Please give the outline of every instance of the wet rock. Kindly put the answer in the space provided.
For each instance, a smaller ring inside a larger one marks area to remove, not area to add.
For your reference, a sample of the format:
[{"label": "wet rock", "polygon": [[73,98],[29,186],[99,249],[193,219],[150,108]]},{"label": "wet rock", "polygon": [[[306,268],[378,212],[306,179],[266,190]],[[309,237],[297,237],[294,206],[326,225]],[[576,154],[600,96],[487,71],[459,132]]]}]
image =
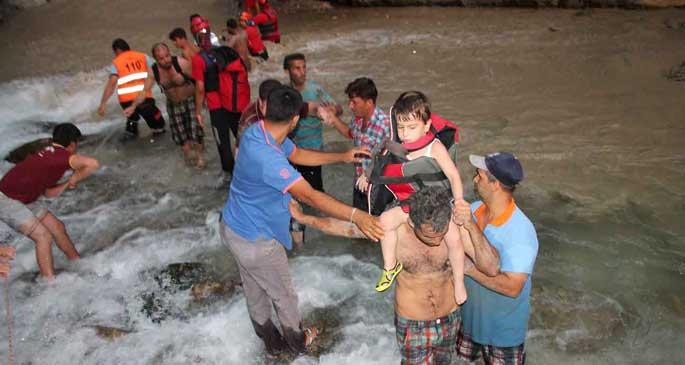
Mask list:
[{"label": "wet rock", "polygon": [[146,292],[139,295],[143,303],[141,311],[144,314],[154,323],[158,324],[175,313],[174,309],[170,302],[157,293],[155,292]]},{"label": "wet rock", "polygon": [[173,291],[190,289],[193,284],[210,280],[211,282],[216,276],[211,268],[204,264],[191,262],[192,263],[175,263],[167,265],[167,267],[158,274],[154,276],[154,279],[163,290],[169,290]]},{"label": "wet rock", "polygon": [[52,138],[41,138],[25,144],[16,148],[10,152],[5,158],[6,161],[13,163],[18,163],[24,160],[28,156],[37,152],[48,146],[52,143]]},{"label": "wet rock", "polygon": [[195,303],[202,303],[210,299],[217,297],[226,297],[232,295],[235,291],[236,287],[243,285],[239,282],[233,281],[224,282],[214,281],[202,281],[204,282],[194,283],[191,287],[191,295]]},{"label": "wet rock", "polygon": [[122,337],[124,337],[133,332],[130,330],[112,327],[96,325],[92,327],[95,331],[97,336],[104,339],[109,340],[113,340]]},{"label": "wet rock", "polygon": [[303,320],[307,325],[317,327],[319,334],[310,347],[308,354],[317,358],[331,350],[335,344],[342,340],[341,328],[343,323],[343,317],[339,314],[341,305],[315,309]]},{"label": "wet rock", "polygon": [[627,330],[638,318],[634,311],[626,308],[617,301],[599,294],[566,288],[557,287],[552,283],[543,283],[540,287],[536,287],[531,298],[532,308],[530,327],[532,333],[540,332],[544,334],[543,340],[549,342],[564,351],[581,354],[601,351],[622,338],[626,337]]},{"label": "wet rock", "polygon": [[670,70],[663,75],[668,79],[672,81],[685,81],[685,62],[684,62],[679,65],[675,66]]},{"label": "wet rock", "polygon": [[[168,318],[183,319],[189,317],[189,313],[193,313],[207,308],[207,306],[218,300],[230,297],[241,284],[238,280],[224,280],[207,264],[194,262],[186,263],[171,263],[159,272],[150,272],[146,274],[157,283],[159,289],[143,292],[139,296],[142,302],[141,312],[145,314],[154,323],[160,323]],[[192,301],[182,308],[177,302],[178,298],[173,298],[173,294],[190,289]]]}]

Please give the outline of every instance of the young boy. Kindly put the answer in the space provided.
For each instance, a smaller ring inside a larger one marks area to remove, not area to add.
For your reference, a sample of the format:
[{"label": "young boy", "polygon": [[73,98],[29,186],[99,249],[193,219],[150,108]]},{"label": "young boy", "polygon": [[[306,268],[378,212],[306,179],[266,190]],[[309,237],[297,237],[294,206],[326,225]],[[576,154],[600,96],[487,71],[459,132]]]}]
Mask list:
[{"label": "young boy", "polygon": [[[392,111],[397,124],[397,135],[405,148],[409,151],[405,157],[409,161],[425,158],[434,159],[437,164],[447,178],[451,189],[454,201],[463,200],[463,193],[460,175],[445,146],[430,133],[431,121],[430,103],[424,94],[417,92],[406,92],[401,95],[394,104]],[[396,260],[397,227],[408,220],[409,207],[401,203],[413,194],[413,189],[407,189],[407,184],[386,184],[387,188],[400,200],[400,205],[385,211],[380,218],[384,231],[384,236],[381,241],[383,257],[383,271],[376,285],[376,290],[380,292],[387,290],[392,284],[396,276],[402,269],[402,264]],[[455,290],[455,299],[457,304],[461,304],[466,300],[467,296],[463,280],[464,262],[464,249],[457,229],[451,229],[445,237],[449,251],[450,263],[453,271]]]}]

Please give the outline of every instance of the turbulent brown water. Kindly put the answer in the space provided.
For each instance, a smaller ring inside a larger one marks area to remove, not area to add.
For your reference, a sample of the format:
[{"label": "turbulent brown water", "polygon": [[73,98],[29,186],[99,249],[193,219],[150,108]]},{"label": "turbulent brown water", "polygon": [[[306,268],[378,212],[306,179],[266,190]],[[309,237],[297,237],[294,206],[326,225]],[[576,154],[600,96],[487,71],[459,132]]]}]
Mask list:
[{"label": "turbulent brown water", "polygon": [[[269,47],[272,58],[249,77],[255,86],[266,77],[284,78],[281,62],[284,55],[295,50],[307,54],[309,75],[344,103],[344,86],[357,76],[373,77],[379,89],[379,104],[386,109],[402,90],[423,90],[432,99],[435,111],[458,122],[463,133],[458,167],[472,197],[467,154],[511,150],[521,159],[527,176],[517,193],[517,202],[539,229],[540,250],[533,279],[533,309],[527,344],[530,364],[581,363],[679,363],[685,353],[685,229],[681,223],[685,209],[685,125],[685,83],[669,81],[663,74],[685,60],[685,13],[678,9],[657,11],[412,8],[331,9],[293,11],[282,18],[283,44]],[[150,286],[142,273],[174,261],[201,260],[221,268],[227,276],[236,275],[229,257],[218,242],[212,222],[226,195],[212,188],[219,168],[216,153],[208,139],[209,169],[199,173],[181,166],[180,152],[167,140],[123,146],[104,138],[123,127],[117,104],[111,102],[104,122],[93,117],[111,56],[110,43],[115,36],[127,39],[133,48],[146,50],[176,26],[186,26],[189,13],[207,14],[218,29],[228,9],[226,3],[207,0],[191,2],[61,1],[21,12],[1,27],[0,122],[2,153],[49,130],[43,121],[75,121],[95,137],[84,149],[102,160],[104,169],[81,188],[51,205],[66,220],[85,258],[59,279],[57,288],[40,289],[17,278],[13,282],[18,331],[23,340],[17,346],[20,363],[162,363],[260,363],[260,343],[252,333],[241,296],[201,314],[156,325],[140,314],[138,293]],[[391,296],[371,293],[380,251],[369,244],[311,235],[308,247],[293,259],[292,268],[305,316],[323,307],[342,319],[330,351],[318,359],[302,357],[296,363],[355,364],[385,364],[399,361],[394,342]],[[352,182],[350,166],[325,168],[325,189],[348,201]],[[93,338],[89,324],[125,326],[137,332],[111,344]],[[18,273],[35,270],[30,243],[3,230],[3,235],[19,246]],[[325,138],[333,150],[347,145],[336,131],[328,130]],[[170,300],[182,308],[188,299],[180,294]]]}]

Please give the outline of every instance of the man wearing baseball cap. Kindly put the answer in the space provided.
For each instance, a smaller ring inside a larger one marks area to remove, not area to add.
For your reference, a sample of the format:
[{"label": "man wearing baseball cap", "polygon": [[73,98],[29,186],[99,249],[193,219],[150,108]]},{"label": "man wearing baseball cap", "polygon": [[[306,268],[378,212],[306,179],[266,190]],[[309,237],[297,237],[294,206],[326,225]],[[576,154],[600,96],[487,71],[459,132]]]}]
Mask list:
[{"label": "man wearing baseball cap", "polygon": [[484,156],[470,155],[470,163],[477,168],[474,178],[474,190],[482,200],[469,204],[463,201],[455,204],[454,221],[465,228],[468,233],[466,239],[479,244],[486,242],[491,244],[498,250],[500,257],[500,272],[495,276],[488,276],[473,266],[466,268],[465,283],[469,298],[462,307],[462,321],[459,327],[456,349],[459,356],[472,362],[482,357],[485,364],[523,364],[525,360],[525,341],[530,310],[531,277],[538,249],[537,235],[533,224],[516,205],[513,194],[516,187],[524,177],[522,166],[514,155],[503,151]]}]

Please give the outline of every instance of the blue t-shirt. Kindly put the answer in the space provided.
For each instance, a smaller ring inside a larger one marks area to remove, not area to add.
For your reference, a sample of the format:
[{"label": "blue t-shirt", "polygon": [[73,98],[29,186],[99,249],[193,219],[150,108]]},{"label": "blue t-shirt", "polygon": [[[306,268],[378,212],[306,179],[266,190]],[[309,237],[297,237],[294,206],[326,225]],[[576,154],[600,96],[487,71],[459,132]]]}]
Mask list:
[{"label": "blue t-shirt", "polygon": [[[323,127],[320,119],[314,116],[299,119],[297,126],[289,136],[295,144],[299,147],[316,150],[321,150],[323,147]],[[318,102],[316,103],[327,102],[334,103],[334,99],[319,85],[312,81],[306,81],[304,90],[300,92],[304,102]]]},{"label": "blue t-shirt", "polygon": [[287,158],[295,151],[295,145],[287,137],[280,146],[264,127],[264,122],[260,121],[247,128],[242,137],[227,200],[222,212],[223,222],[239,235],[247,240],[255,240],[259,238],[276,240],[289,250],[293,247],[289,231],[290,214],[288,209],[291,196],[288,191],[292,185],[303,177],[290,164]]},{"label": "blue t-shirt", "polygon": [[[490,243],[498,250],[500,257],[500,268],[501,272],[524,273],[529,275],[523,288],[518,297],[512,298],[495,292],[481,285],[466,275],[465,284],[468,295],[468,299],[461,308],[463,327],[464,332],[470,336],[474,342],[484,345],[493,345],[499,347],[509,347],[521,345],[525,340],[530,310],[530,302],[531,278],[538,249],[537,235],[533,224],[516,205],[508,221],[496,226],[491,224],[486,226],[483,233]],[[474,213],[483,203],[479,201],[472,204],[471,208]]]}]

